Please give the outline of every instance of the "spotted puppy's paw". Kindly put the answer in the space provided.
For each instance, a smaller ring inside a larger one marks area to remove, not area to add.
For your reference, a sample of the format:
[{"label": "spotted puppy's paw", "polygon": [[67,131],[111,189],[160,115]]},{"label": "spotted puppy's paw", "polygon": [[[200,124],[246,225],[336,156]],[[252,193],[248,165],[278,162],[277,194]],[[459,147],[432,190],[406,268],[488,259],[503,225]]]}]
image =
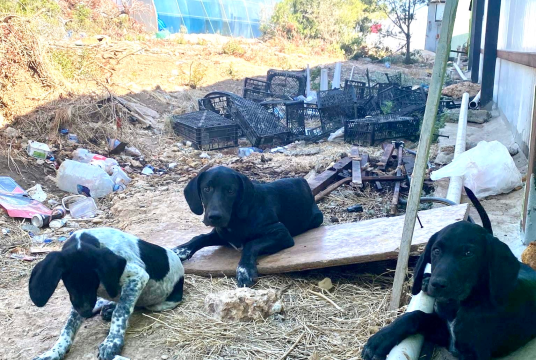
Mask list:
[{"label": "spotted puppy's paw", "polygon": [[32,359],[35,360],[60,360],[63,358],[56,352],[54,352],[50,350],[45,353],[41,355],[34,358]]},{"label": "spotted puppy's paw", "polygon": [[104,342],[99,346],[99,357],[98,355],[99,360],[113,360],[116,355],[120,355],[124,344],[122,336],[112,335],[108,335]]},{"label": "spotted puppy's paw", "polygon": [[191,250],[187,247],[180,246],[173,249],[171,250],[181,259],[179,260],[184,261],[190,259],[192,255],[193,255]]},{"label": "spotted puppy's paw", "polygon": [[116,303],[112,302],[109,303],[105,305],[103,305],[100,311],[101,318],[105,321],[108,322],[110,322],[112,318],[113,312],[115,309],[117,305]]},{"label": "spotted puppy's paw", "polygon": [[256,267],[251,267],[240,265],[237,268],[237,279],[238,287],[252,287],[257,279],[258,275]]}]

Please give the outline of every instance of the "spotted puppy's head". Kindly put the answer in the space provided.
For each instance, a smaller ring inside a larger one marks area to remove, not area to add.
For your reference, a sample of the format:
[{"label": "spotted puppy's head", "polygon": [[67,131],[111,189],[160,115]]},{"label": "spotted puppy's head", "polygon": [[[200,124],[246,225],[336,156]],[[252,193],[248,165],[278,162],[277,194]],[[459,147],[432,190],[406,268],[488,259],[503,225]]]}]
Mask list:
[{"label": "spotted puppy's head", "polygon": [[94,237],[83,232],[73,234],[64,245],[62,250],[49,253],[46,257],[33,268],[29,283],[29,290],[30,298],[37,307],[44,307],[56,289],[61,278],[70,296],[71,302],[75,310],[83,317],[91,317],[97,300],[97,290],[102,282],[107,293],[114,299],[120,292],[119,281],[126,265],[126,260],[106,248],[100,248],[100,242]]}]

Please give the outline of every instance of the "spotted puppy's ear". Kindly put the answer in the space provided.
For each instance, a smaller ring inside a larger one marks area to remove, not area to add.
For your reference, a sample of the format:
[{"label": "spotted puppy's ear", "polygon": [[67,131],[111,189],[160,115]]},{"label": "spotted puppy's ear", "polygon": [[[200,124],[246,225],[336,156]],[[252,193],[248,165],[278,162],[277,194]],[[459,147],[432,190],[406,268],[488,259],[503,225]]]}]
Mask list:
[{"label": "spotted puppy's ear", "polygon": [[202,202],[199,191],[199,185],[200,179],[203,174],[204,173],[200,173],[194,178],[189,182],[184,191],[185,198],[192,212],[197,215],[202,215],[204,211]]},{"label": "spotted puppy's ear", "polygon": [[237,175],[239,179],[240,187],[240,194],[236,204],[236,211],[237,217],[244,220],[247,216],[254,201],[254,188],[253,184],[250,179],[246,176],[242,174],[238,173]]},{"label": "spotted puppy's ear", "polygon": [[40,262],[33,268],[29,282],[29,293],[32,301],[36,306],[41,307],[45,306],[57,287],[58,283],[62,276],[64,269],[64,263],[61,252],[56,251],[50,253]]},{"label": "spotted puppy's ear", "polygon": [[518,260],[507,245],[498,239],[488,234],[487,239],[487,255],[489,275],[489,288],[491,301],[496,305],[501,305],[507,300],[517,283],[517,279],[520,268],[520,264]]},{"label": "spotted puppy's ear", "polygon": [[100,281],[103,285],[110,297],[114,298],[119,295],[120,289],[120,279],[126,267],[126,261],[124,258],[117,255],[107,248],[97,249],[97,254],[96,258],[97,260],[96,271]]},{"label": "spotted puppy's ear", "polygon": [[412,288],[412,294],[417,295],[422,289],[422,285],[424,276],[424,272],[427,264],[431,263],[431,254],[432,248],[438,236],[438,232],[431,237],[426,246],[424,252],[420,256],[414,270],[414,280]]}]

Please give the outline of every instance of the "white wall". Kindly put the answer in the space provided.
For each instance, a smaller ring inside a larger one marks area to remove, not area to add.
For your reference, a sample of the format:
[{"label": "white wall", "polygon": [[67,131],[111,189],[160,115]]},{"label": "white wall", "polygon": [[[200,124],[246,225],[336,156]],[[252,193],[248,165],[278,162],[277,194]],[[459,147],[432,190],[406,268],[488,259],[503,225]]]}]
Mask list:
[{"label": "white wall", "polygon": [[[528,149],[532,117],[532,109],[534,97],[534,91],[536,84],[536,69],[497,58],[494,92],[494,100],[507,118],[516,134],[518,142],[521,141],[525,151]],[[499,29],[498,50],[504,50],[530,52],[536,52],[536,0],[502,0],[501,7],[501,16]]]},{"label": "white wall", "polygon": [[[468,43],[470,32],[471,11],[469,11],[470,1],[472,0],[459,0],[456,16],[451,45],[451,49],[457,49],[458,47]],[[437,45],[438,39],[435,35],[440,34],[442,22],[435,22],[436,6],[443,6],[446,4],[437,4],[435,3],[428,6],[427,23],[427,29],[425,37],[426,41],[425,49],[435,52]],[[456,56],[456,53],[451,53],[450,56]]]}]

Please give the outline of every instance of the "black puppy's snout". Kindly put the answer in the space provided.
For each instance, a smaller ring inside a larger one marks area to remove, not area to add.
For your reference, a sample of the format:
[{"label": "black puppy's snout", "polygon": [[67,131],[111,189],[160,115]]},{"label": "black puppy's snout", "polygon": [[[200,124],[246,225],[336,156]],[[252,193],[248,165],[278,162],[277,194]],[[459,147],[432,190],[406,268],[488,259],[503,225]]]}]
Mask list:
[{"label": "black puppy's snout", "polygon": [[430,284],[433,288],[438,289],[442,289],[446,288],[447,284],[447,283],[446,279],[440,278],[435,278],[430,281]]},{"label": "black puppy's snout", "polygon": [[220,221],[222,218],[222,214],[219,212],[212,212],[208,214],[208,219],[211,221]]}]

